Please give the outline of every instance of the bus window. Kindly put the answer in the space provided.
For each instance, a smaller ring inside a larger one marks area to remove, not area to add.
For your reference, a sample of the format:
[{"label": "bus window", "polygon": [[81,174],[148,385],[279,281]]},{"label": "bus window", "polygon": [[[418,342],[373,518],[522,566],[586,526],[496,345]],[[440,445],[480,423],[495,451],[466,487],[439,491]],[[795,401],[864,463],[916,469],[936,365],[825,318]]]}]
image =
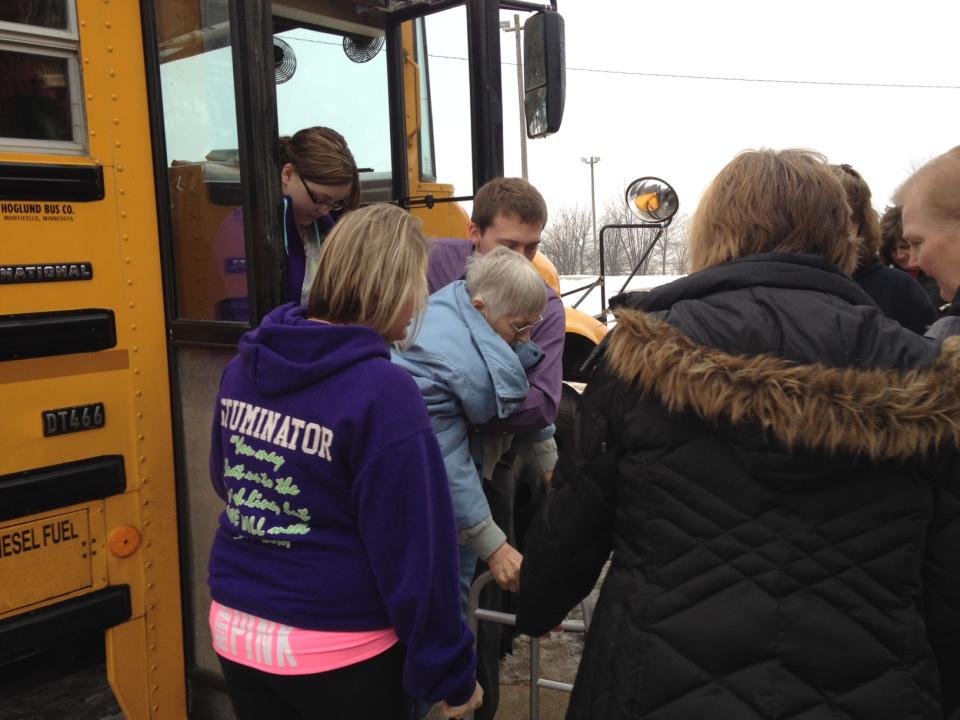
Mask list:
[{"label": "bus window", "polygon": [[177,317],[181,319],[249,322],[246,255],[244,245],[235,96],[229,25],[226,5],[218,0],[172,0],[156,4],[160,59],[161,84],[177,295]]},{"label": "bus window", "polygon": [[276,37],[292,51],[295,69],[290,77],[277,85],[277,116],[280,135],[291,135],[302,128],[319,125],[332,128],[344,136],[359,167],[364,169],[361,181],[363,202],[390,201],[392,187],[390,132],[386,59],[382,36],[343,35],[304,27],[292,27],[293,21],[276,18]]},{"label": "bus window", "polygon": [[0,149],[35,152],[79,154],[83,152],[86,135],[84,128],[79,63],[79,39],[76,27],[76,12],[74,3],[67,0],[46,0],[45,2],[0,4],[0,67],[5,68],[0,78]]},{"label": "bus window", "polygon": [[[432,106],[430,115],[436,152],[433,160],[436,177],[454,186],[454,193],[460,195],[473,195],[473,166],[470,103],[470,79],[469,75],[466,8],[459,6],[426,16],[425,33],[429,40],[429,46],[424,42],[424,50],[428,49],[429,71],[429,96],[438,99]],[[425,64],[421,62],[421,73]]]},{"label": "bus window", "polygon": [[416,59],[419,70],[420,104],[420,180],[437,182],[433,133],[432,108],[429,77],[429,58],[424,18],[418,18],[414,24],[414,35]]}]

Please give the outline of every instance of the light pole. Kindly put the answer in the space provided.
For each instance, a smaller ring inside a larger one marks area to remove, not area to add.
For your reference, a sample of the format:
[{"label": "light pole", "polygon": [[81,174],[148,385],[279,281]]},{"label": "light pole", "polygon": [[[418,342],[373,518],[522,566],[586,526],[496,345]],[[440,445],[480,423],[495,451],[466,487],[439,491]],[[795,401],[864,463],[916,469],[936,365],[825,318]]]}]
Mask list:
[{"label": "light pole", "polygon": [[507,32],[515,32],[518,100],[520,127],[520,142],[522,178],[526,181],[528,177],[527,164],[526,135],[525,108],[523,78],[521,30],[519,14],[515,14],[513,27],[508,21],[500,21],[500,28]]},{"label": "light pole", "polygon": [[591,202],[592,214],[593,242],[596,262],[600,262],[598,255],[599,251],[597,240],[595,203],[594,178],[594,166],[601,158],[594,156],[588,157],[581,157],[581,161],[590,165]]}]

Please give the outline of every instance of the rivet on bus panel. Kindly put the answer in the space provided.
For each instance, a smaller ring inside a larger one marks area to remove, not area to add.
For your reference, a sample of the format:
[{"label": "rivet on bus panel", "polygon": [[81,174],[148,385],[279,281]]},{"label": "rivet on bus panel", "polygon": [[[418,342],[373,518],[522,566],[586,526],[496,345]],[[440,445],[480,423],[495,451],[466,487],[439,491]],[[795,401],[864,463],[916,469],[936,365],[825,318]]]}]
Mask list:
[{"label": "rivet on bus panel", "polygon": [[119,125],[120,121],[119,118],[113,118],[112,122],[116,125]]},{"label": "rivet on bus panel", "polygon": [[144,416],[143,413],[137,413],[136,417],[138,418],[136,419],[143,419]]},{"label": "rivet on bus panel", "polygon": [[[110,77],[115,77],[116,75],[116,71],[112,69],[109,72]],[[119,146],[119,143],[117,143],[117,146]]]},{"label": "rivet on bus panel", "polygon": [[133,284],[133,280],[128,279],[126,282],[128,286],[132,286]]},{"label": "rivet on bus panel", "polygon": [[128,304],[129,308],[134,308],[135,306],[136,305],[132,302],[131,302]]},{"label": "rivet on bus panel", "polygon": [[116,94],[112,94],[111,97],[111,98],[113,101],[117,101],[118,100],[118,96]]},{"label": "rivet on bus panel", "polygon": [[136,331],[137,328],[135,324],[132,324],[130,327],[131,331]]},{"label": "rivet on bus panel", "polygon": [[108,29],[109,29],[113,26],[112,25],[110,21],[106,21],[105,23],[105,27]]},{"label": "rivet on bus panel", "polygon": [[135,393],[136,397],[141,397],[142,395],[142,391],[138,390]]},{"label": "rivet on bus panel", "polygon": [[122,165],[118,165],[117,168],[117,172],[123,172],[124,170],[124,166]]},{"label": "rivet on bus panel", "polygon": [[107,46],[107,52],[113,53],[113,47],[111,46]]},{"label": "rivet on bus panel", "polygon": [[140,456],[139,458],[139,462],[143,463],[146,462],[146,457],[144,456]]},{"label": "rivet on bus panel", "polygon": [[142,501],[142,505],[144,506],[148,506],[150,502],[149,499],[145,499]]},{"label": "rivet on bus panel", "polygon": [[131,348],[134,353],[138,352],[138,346],[134,346]]},{"label": "rivet on bus panel", "polygon": [[129,241],[129,235],[127,234],[123,234],[121,238],[125,241]]},{"label": "rivet on bus panel", "polygon": [[125,211],[120,213],[121,218],[125,218],[127,217],[127,213]]},{"label": "rivet on bus panel", "polygon": [[87,95],[87,100],[88,102],[92,102],[93,100],[93,96],[91,95]]}]

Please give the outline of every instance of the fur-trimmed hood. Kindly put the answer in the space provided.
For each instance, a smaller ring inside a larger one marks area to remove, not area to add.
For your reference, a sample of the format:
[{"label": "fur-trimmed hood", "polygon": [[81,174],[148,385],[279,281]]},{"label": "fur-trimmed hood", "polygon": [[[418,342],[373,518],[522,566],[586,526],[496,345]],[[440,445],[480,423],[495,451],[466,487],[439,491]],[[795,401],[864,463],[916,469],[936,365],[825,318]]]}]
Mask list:
[{"label": "fur-trimmed hood", "polygon": [[874,459],[905,459],[950,445],[960,445],[960,337],[946,339],[936,360],[931,366],[905,371],[795,363],[768,353],[745,357],[698,344],[672,325],[641,310],[622,308],[616,314],[618,325],[610,340],[606,360],[620,379],[655,396],[671,412],[691,411],[707,422],[757,423],[785,447],[861,455]]}]

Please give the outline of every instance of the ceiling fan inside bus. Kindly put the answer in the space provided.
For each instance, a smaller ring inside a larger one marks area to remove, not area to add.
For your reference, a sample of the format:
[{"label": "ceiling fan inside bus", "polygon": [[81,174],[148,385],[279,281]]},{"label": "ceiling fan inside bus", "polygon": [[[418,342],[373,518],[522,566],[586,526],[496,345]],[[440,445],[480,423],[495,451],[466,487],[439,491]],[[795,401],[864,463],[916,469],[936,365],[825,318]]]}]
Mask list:
[{"label": "ceiling fan inside bus", "polygon": [[273,41],[273,46],[275,73],[275,81],[278,85],[286,82],[291,79],[296,70],[297,62],[296,56],[291,46],[281,38],[274,36]]},{"label": "ceiling fan inside bus", "polygon": [[380,51],[384,45],[385,41],[384,36],[380,35],[376,36],[372,36],[352,34],[348,34],[343,36],[343,46],[344,52],[349,59],[356,63],[364,63],[369,61],[375,57]]}]

